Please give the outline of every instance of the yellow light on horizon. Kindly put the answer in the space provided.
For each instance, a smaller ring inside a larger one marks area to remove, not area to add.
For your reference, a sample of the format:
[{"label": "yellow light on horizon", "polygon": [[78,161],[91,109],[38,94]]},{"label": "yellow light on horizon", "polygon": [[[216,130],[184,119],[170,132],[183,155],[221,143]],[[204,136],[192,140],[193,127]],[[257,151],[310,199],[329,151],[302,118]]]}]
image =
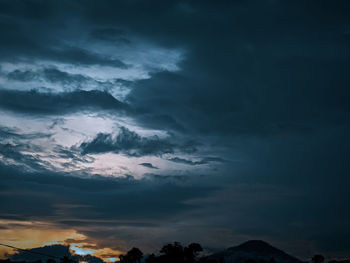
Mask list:
[{"label": "yellow light on horizon", "polygon": [[70,247],[70,249],[74,254],[79,255],[83,255],[81,256],[88,255],[94,255],[95,253],[96,252],[90,249],[88,249],[82,248],[75,244],[71,244]]},{"label": "yellow light on horizon", "polygon": [[106,258],[105,261],[110,262],[114,262],[119,261],[121,260],[117,257],[109,257],[111,258]]},{"label": "yellow light on horizon", "polygon": [[[118,255],[122,254],[124,251],[115,250],[107,247],[101,248],[98,247],[95,240],[89,240],[89,238],[73,229],[63,229],[56,225],[45,222],[39,222],[7,220],[0,220],[0,243],[2,243],[24,249],[29,249],[38,247],[42,247],[46,245],[53,245],[58,244],[65,245],[69,245],[71,253],[82,256],[87,255],[92,255],[101,259],[107,262],[114,262],[119,261]],[[14,249],[5,247],[0,247],[0,259],[6,259],[8,255],[12,255],[18,252]],[[85,261],[81,261],[78,263],[90,263]],[[1,225],[6,226],[2,230]],[[71,240],[68,242],[65,240]]]}]

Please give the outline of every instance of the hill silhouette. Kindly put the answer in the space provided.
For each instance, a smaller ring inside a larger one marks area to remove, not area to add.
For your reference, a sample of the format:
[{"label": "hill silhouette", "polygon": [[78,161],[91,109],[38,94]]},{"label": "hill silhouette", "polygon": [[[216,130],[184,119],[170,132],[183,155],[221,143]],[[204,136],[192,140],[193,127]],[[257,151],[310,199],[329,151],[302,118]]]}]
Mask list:
[{"label": "hill silhouette", "polygon": [[[20,252],[10,256],[9,259],[14,262],[39,262],[37,261],[45,262],[49,259],[53,260],[58,263],[61,259],[65,257],[70,259],[75,262],[85,261],[91,263],[104,263],[100,258],[90,255],[83,255],[85,256],[80,255],[72,254],[69,248],[70,247],[66,245],[62,245],[56,244],[58,245],[52,245],[41,247],[29,249],[25,251],[20,251]],[[49,255],[53,257],[51,257],[44,255]]]},{"label": "hill silhouette", "polygon": [[212,255],[208,256],[208,259],[215,260],[219,262],[232,263],[244,263],[248,261],[263,262],[270,262],[271,260],[280,263],[301,263],[302,261],[272,246],[266,242],[261,240],[252,240],[244,243],[240,245],[232,247],[220,252],[216,253]]}]

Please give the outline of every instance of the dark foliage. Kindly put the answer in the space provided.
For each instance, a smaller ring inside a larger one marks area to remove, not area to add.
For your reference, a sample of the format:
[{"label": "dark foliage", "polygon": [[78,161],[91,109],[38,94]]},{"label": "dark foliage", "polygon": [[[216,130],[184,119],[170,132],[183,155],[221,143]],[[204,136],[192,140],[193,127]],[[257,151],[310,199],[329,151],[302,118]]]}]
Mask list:
[{"label": "dark foliage", "polygon": [[200,244],[196,243],[192,243],[186,247],[183,247],[179,242],[175,242],[172,244],[168,244],[162,247],[160,251],[160,255],[159,256],[155,256],[154,254],[149,255],[146,260],[146,263],[159,263],[163,262],[176,263],[186,263],[205,262],[202,260],[198,259],[198,253],[202,251],[203,250]]},{"label": "dark foliage", "polygon": [[133,247],[130,251],[128,251],[126,255],[120,255],[119,258],[121,263],[140,263],[143,256],[143,254],[141,250],[137,248]]},{"label": "dark foliage", "polygon": [[324,256],[317,254],[318,255],[314,255],[312,259],[313,262],[316,263],[322,263],[324,260],[325,259]]}]

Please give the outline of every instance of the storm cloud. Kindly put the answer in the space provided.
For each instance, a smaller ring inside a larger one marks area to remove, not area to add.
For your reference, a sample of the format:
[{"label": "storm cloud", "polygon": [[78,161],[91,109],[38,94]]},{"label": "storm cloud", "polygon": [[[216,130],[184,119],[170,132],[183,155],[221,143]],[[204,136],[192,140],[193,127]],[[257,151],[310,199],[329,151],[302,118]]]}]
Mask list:
[{"label": "storm cloud", "polygon": [[150,163],[140,163],[139,165],[149,168],[154,169],[159,169],[159,168],[155,166]]},{"label": "storm cloud", "polygon": [[117,136],[113,136],[112,134],[108,134],[100,133],[94,138],[90,141],[84,142],[80,145],[80,150],[81,148],[83,154],[92,153],[103,153],[108,152],[123,153],[130,156],[159,155],[172,153],[176,150],[180,150],[184,152],[189,151],[195,151],[195,146],[191,144],[177,145],[170,140],[173,138],[162,139],[157,136],[156,135],[148,138],[142,137],[136,133],[122,126]]},{"label": "storm cloud", "polygon": [[167,160],[177,163],[180,163],[190,165],[198,165],[207,164],[211,162],[224,162],[226,161],[221,158],[217,157],[206,157],[198,161],[194,161],[180,158],[178,157],[174,157]]},{"label": "storm cloud", "polygon": [[26,114],[62,114],[82,110],[101,109],[118,111],[126,109],[125,105],[106,92],[96,91],[84,91],[80,90],[71,92],[59,93],[44,93],[34,90],[28,91],[8,90],[2,89],[0,92],[0,107],[3,109],[9,110]]}]

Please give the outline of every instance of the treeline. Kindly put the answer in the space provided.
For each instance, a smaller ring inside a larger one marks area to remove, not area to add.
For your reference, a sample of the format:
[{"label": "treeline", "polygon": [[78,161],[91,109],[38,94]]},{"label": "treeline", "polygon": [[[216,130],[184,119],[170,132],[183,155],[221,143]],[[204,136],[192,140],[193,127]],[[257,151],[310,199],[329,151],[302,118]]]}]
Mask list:
[{"label": "treeline", "polygon": [[[152,254],[145,256],[141,250],[137,248],[133,248],[125,254],[119,256],[119,262],[122,263],[186,263],[216,263],[216,260],[209,260],[204,257],[200,257],[199,253],[203,251],[201,245],[197,243],[192,243],[187,246],[182,246],[179,242],[175,242],[172,244],[168,244],[162,247],[158,255]],[[46,263],[79,263],[71,257],[65,256],[60,259],[55,259],[51,258],[47,259]],[[42,263],[41,260],[31,262],[21,261],[13,261],[9,259],[4,260],[0,260],[0,263]]]},{"label": "treeline", "polygon": [[[148,255],[145,259],[145,263],[183,263],[212,262],[216,261],[205,261],[205,257],[199,257],[199,253],[203,251],[201,245],[197,243],[192,243],[184,248],[180,243],[176,242],[176,243],[164,245],[159,252],[159,255],[152,254]],[[141,259],[143,258],[143,253],[137,248],[133,248],[124,255],[120,255],[119,260],[120,258],[120,263],[141,263]]]}]

